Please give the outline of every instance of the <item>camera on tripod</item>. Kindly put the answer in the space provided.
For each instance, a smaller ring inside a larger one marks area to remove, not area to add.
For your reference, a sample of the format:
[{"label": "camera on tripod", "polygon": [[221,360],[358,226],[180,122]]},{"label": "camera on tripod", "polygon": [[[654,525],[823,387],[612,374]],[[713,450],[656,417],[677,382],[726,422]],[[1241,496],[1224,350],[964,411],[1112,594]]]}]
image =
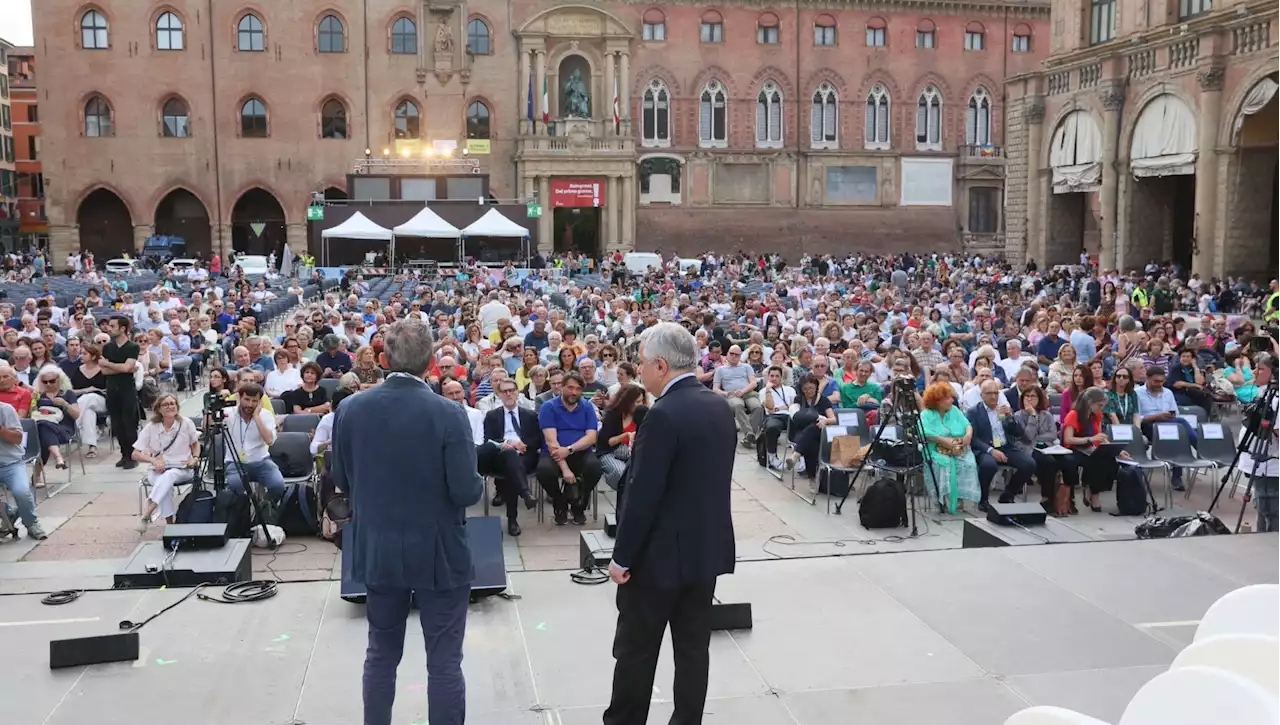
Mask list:
[{"label": "camera on tripod", "polygon": [[217,423],[222,423],[222,415],[214,415],[236,404],[234,402],[225,398],[220,394],[214,391],[207,391],[204,397],[203,404],[203,414],[205,418]]}]

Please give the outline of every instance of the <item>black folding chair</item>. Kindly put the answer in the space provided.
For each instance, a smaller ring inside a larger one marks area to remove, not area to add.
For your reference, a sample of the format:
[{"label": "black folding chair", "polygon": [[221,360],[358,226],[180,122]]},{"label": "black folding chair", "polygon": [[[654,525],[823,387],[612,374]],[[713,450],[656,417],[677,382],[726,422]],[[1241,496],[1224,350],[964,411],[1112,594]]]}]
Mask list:
[{"label": "black folding chair", "polygon": [[1180,417],[1185,416],[1195,417],[1195,422],[1191,425],[1194,428],[1201,424],[1209,421],[1209,414],[1205,409],[1199,406],[1180,406],[1178,408],[1178,414]]},{"label": "black folding chair", "polygon": [[1169,502],[1172,506],[1172,467],[1182,468],[1192,472],[1186,483],[1186,495],[1189,497],[1195,474],[1202,469],[1212,469],[1218,467],[1215,462],[1198,457],[1192,447],[1186,427],[1175,423],[1157,422],[1152,426],[1153,438],[1151,445],[1151,453],[1154,460],[1161,461],[1170,466],[1168,494]]},{"label": "black folding chair", "polygon": [[316,414],[306,413],[297,413],[282,417],[279,421],[279,431],[291,433],[295,432],[309,434],[317,429],[321,416]]},{"label": "black folding chair", "polygon": [[332,400],[339,387],[339,380],[335,378],[324,378],[319,381],[319,386],[325,390],[327,394],[328,400]]},{"label": "black folding chair", "polygon": [[286,415],[288,412],[288,408],[285,402],[279,398],[270,398],[270,404],[274,415],[279,416]]},{"label": "black folding chair", "polygon": [[[1149,496],[1151,491],[1150,472],[1154,470],[1168,470],[1168,465],[1161,461],[1153,460],[1149,454],[1147,442],[1140,429],[1132,424],[1107,425],[1107,432],[1112,442],[1120,442],[1125,444],[1125,452],[1129,454],[1134,466],[1140,471],[1148,490]],[[1166,486],[1166,501],[1171,503],[1172,499],[1171,486]]]}]

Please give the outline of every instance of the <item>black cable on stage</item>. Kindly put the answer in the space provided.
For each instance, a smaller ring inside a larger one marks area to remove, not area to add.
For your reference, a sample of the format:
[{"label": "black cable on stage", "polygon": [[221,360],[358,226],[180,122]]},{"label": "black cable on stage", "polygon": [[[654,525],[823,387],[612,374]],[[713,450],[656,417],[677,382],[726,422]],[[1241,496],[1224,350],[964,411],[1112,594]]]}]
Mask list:
[{"label": "black cable on stage", "polygon": [[596,585],[603,584],[611,579],[607,570],[596,566],[594,562],[597,554],[609,553],[609,550],[599,549],[590,552],[583,560],[581,569],[570,573],[571,581],[577,584],[588,585]]},{"label": "black cable on stage", "polygon": [[56,606],[68,604],[78,599],[86,590],[63,590],[48,594],[41,599],[41,603],[45,605]]},{"label": "black cable on stage", "polygon": [[200,600],[217,603],[232,604],[261,601],[274,597],[278,592],[278,582],[268,580],[252,580],[250,581],[238,582],[225,586],[219,594],[211,596],[202,594],[197,595]]}]

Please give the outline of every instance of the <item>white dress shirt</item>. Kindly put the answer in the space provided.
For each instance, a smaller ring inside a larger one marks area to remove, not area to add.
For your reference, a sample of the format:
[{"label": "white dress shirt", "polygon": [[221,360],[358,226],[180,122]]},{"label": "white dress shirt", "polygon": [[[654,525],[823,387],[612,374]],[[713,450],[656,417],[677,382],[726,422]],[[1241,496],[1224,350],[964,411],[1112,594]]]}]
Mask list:
[{"label": "white dress shirt", "polygon": [[[256,424],[251,420],[245,420],[237,408],[229,408],[227,412],[227,428],[242,462],[254,463],[267,459],[269,455],[269,443],[263,440]],[[276,420],[274,414],[266,408],[260,408],[257,414],[268,430],[274,432],[276,428]],[[224,458],[227,462],[235,459],[231,447],[227,445]]]},{"label": "white dress shirt", "polygon": [[469,406],[463,405],[463,409],[466,413],[471,426],[471,430],[474,444],[478,445],[484,442],[483,423],[485,413]]},{"label": "white dress shirt", "polygon": [[520,406],[518,405],[513,408],[502,407],[502,415],[504,426],[503,441],[521,441],[520,431],[518,426],[512,423],[518,423]]}]

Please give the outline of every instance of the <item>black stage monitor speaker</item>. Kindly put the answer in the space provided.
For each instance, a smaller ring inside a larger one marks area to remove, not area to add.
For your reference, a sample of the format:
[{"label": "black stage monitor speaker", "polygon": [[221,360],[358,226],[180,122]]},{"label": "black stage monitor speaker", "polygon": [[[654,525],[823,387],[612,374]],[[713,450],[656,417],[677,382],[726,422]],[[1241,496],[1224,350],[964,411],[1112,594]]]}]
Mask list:
[{"label": "black stage monitor speaker", "polygon": [[752,629],[752,612],[750,603],[717,603],[713,604],[711,612],[711,631],[717,631]]},{"label": "black stage monitor speaker", "polygon": [[135,631],[98,636],[50,641],[50,669],[57,669],[88,665],[137,660],[139,656],[139,634]]},{"label": "black stage monitor speaker", "polygon": [[252,571],[249,539],[230,539],[222,548],[172,552],[166,549],[161,541],[147,541],[138,545],[128,559],[123,569],[114,576],[114,589],[150,588],[163,586],[176,587],[193,587],[202,584],[222,585],[250,580]]},{"label": "black stage monitor speaker", "polygon": [[165,550],[171,550],[176,547],[181,550],[218,549],[225,545],[228,540],[226,523],[209,523],[207,524],[172,524],[166,525],[163,531],[162,541]]},{"label": "black stage monitor speaker", "polygon": [[585,530],[580,533],[580,547],[579,566],[585,568],[589,565],[602,569],[606,569],[611,559],[614,543],[613,539],[607,536],[605,531],[599,530]]},{"label": "black stage monitor speaker", "polygon": [[[501,517],[493,516],[482,517],[468,517],[466,525],[469,546],[475,571],[475,578],[472,584],[472,601],[501,593],[508,587],[502,543],[503,530]],[[351,547],[344,541],[342,560],[342,578],[340,584],[340,596],[343,600],[354,603],[364,603],[366,596],[364,583],[359,581],[351,570]],[[351,526],[343,529],[343,536],[352,531]]]},{"label": "black stage monitor speaker", "polygon": [[608,513],[605,516],[605,524],[604,531],[607,536],[611,538],[616,538],[618,522],[616,514]]},{"label": "black stage monitor speaker", "polygon": [[987,517],[987,521],[1002,525],[1014,525],[1029,526],[1043,525],[1047,517],[1045,509],[1039,503],[1009,503],[991,502]]}]

